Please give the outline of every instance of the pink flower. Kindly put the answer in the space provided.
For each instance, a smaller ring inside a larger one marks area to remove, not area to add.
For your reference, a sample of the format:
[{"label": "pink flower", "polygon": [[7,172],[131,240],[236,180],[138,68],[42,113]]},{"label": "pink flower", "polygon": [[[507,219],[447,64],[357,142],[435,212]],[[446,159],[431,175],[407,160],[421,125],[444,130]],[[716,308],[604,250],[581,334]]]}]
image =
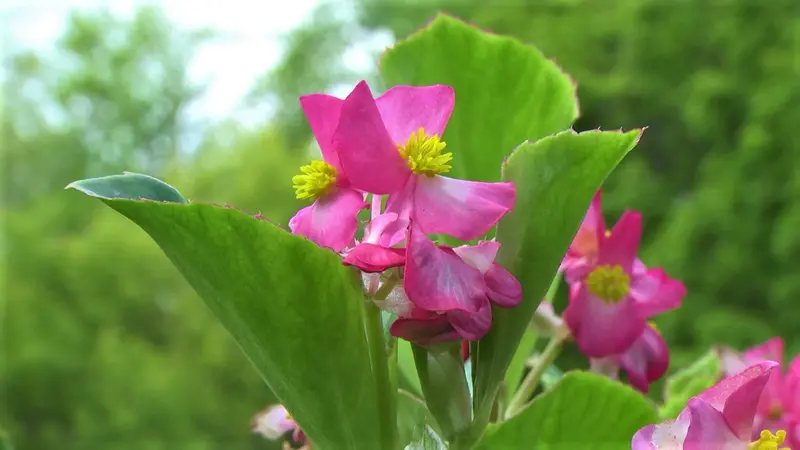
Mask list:
[{"label": "pink flower", "polygon": [[[590,358],[599,358],[624,353],[644,331],[646,319],[679,306],[685,293],[685,288],[681,282],[669,278],[661,268],[648,269],[637,257],[642,225],[641,213],[626,210],[611,232],[606,231],[599,215],[599,194],[593,202],[578,235],[578,243],[574,242],[562,266],[570,287],[570,301],[563,318],[571,330],[579,348]],[[596,241],[591,240],[592,235],[596,237]]]},{"label": "pink flower", "polygon": [[341,110],[344,102],[340,99],[322,94],[315,94],[301,97],[300,102],[321,150],[323,161],[316,160],[301,168],[301,174],[292,178],[298,199],[314,201],[312,205],[302,209],[290,220],[289,225],[292,232],[306,237],[323,247],[328,247],[338,252],[352,243],[358,224],[356,217],[359,211],[367,206],[362,193],[353,188],[342,168],[338,152],[332,140]]},{"label": "pink flower", "polygon": [[668,347],[665,341],[653,324],[647,324],[642,333],[629,348],[619,354],[600,359],[591,360],[593,370],[604,374],[616,380],[619,369],[625,370],[629,383],[638,390],[644,393],[649,393],[649,385],[664,376],[669,366],[670,357]]},{"label": "pink flower", "polygon": [[398,318],[390,327],[391,334],[423,345],[459,339],[475,341],[483,337],[491,327],[491,301],[502,307],[512,307],[518,305],[522,298],[522,287],[510,273],[494,262],[500,244],[493,241],[484,241],[475,246],[464,246],[453,248],[434,245],[415,223],[409,227],[403,290],[412,305],[411,311],[407,316]]},{"label": "pink flower", "polygon": [[252,430],[266,438],[272,440],[277,440],[287,433],[292,432],[292,437],[293,441],[299,444],[303,444],[307,442],[306,436],[300,429],[297,424],[291,417],[287,410],[280,404],[270,406],[256,414],[253,418],[250,425]]},{"label": "pink flower", "polygon": [[758,429],[767,429],[773,432],[782,428],[787,432],[786,445],[791,448],[800,448],[800,356],[796,357],[789,366],[787,372],[783,374],[780,368],[784,362],[784,342],[782,338],[776,336],[761,345],[751,348],[740,354],[724,347],[721,352],[724,375],[729,376],[740,372],[749,365],[764,361],[775,361],[779,364],[779,368],[773,371],[761,396],[756,415],[755,421]]},{"label": "pink flower", "polygon": [[681,412],[676,420],[644,427],[635,434],[632,440],[632,450],[749,450],[776,450],[785,440],[785,430],[774,434],[764,429],[757,433],[758,438],[756,442],[750,443],[753,432],[753,421],[760,397],[772,372],[778,365],[774,362],[762,362],[751,366],[736,375],[726,378],[689,401],[687,407]]},{"label": "pink flower", "polygon": [[398,214],[396,229],[404,232],[411,217],[426,233],[450,235],[463,240],[475,239],[489,231],[514,204],[516,194],[513,183],[473,182],[448,178],[441,175],[449,171],[452,154],[443,152],[446,144],[440,140],[453,109],[455,97],[452,87],[440,85],[418,87],[397,85],[375,99],[366,82],[362,80],[344,100],[321,94],[302,97],[301,102],[319,142],[325,142],[330,154],[338,155],[337,161],[327,161],[333,166],[342,170],[353,189],[380,195],[389,194],[386,211]]}]

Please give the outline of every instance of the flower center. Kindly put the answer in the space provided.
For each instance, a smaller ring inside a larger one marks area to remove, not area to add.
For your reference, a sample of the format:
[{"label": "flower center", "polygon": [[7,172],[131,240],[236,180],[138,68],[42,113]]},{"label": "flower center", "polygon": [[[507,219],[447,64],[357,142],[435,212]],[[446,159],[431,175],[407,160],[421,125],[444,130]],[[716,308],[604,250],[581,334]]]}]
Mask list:
[{"label": "flower center", "polygon": [[296,199],[309,200],[313,201],[324,195],[327,191],[335,182],[337,174],[336,169],[328,163],[318,160],[314,160],[310,164],[299,167],[301,174],[297,175],[292,178],[293,186],[296,191]]},{"label": "flower center", "polygon": [[407,160],[408,167],[416,174],[424,174],[431,177],[435,175],[447,173],[452,167],[448,164],[452,159],[452,152],[442,153],[446,146],[446,143],[441,141],[438,135],[428,136],[421,127],[417,132],[413,132],[404,145],[398,145],[398,150],[403,158]]},{"label": "flower center", "polygon": [[748,449],[751,450],[791,450],[785,447],[779,448],[778,446],[784,442],[787,433],[783,430],[779,430],[773,435],[769,430],[763,430],[760,435],[760,437],[757,441],[750,443]]},{"label": "flower center", "polygon": [[630,287],[630,278],[620,265],[608,266],[610,265],[602,265],[597,267],[590,273],[586,279],[586,284],[589,291],[609,303],[616,303],[623,299],[629,293]]}]

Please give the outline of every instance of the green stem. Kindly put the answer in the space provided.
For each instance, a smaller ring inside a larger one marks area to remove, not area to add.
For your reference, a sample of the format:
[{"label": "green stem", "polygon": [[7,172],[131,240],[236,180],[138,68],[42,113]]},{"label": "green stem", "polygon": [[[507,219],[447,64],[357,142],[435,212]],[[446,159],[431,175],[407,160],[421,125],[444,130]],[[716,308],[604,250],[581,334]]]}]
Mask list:
[{"label": "green stem", "polygon": [[382,441],[380,449],[395,450],[398,446],[398,439],[395,396],[395,391],[392,386],[392,378],[390,374],[386,345],[384,341],[384,332],[381,311],[370,301],[364,301],[365,330],[369,348],[369,353],[372,371],[375,378],[378,390],[377,394],[379,419]]},{"label": "green stem", "polygon": [[507,419],[519,413],[527,407],[531,396],[539,384],[541,378],[545,371],[554,361],[569,338],[569,334],[564,328],[556,332],[550,340],[534,366],[527,374],[513,398],[509,403],[505,416]]}]

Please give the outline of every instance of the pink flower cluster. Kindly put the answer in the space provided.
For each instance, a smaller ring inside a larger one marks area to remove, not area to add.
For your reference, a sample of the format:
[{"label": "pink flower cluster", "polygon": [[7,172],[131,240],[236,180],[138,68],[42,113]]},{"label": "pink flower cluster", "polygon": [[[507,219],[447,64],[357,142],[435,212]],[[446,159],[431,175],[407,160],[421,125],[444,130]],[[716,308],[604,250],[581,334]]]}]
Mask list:
[{"label": "pink flower cluster", "polygon": [[[769,398],[766,391],[773,382],[774,377],[780,373],[779,364],[773,361],[763,361],[749,366],[743,370],[725,378],[699,395],[691,399],[675,420],[644,427],[635,434],[632,440],[632,450],[783,450],[796,449],[797,443],[787,440],[787,429],[777,429],[758,419],[758,411],[765,398]],[[796,385],[793,390],[796,399],[798,390]]]},{"label": "pink flower cluster", "polygon": [[[669,365],[669,354],[666,342],[649,319],[656,315],[679,307],[686,292],[684,285],[679,281],[669,278],[662,268],[647,268],[637,256],[642,230],[642,216],[638,212],[626,211],[611,230],[607,230],[602,214],[601,193],[597,192],[583,221],[560,267],[569,286],[569,303],[562,317],[580,350],[590,358],[594,370],[616,377],[620,368],[625,370],[630,384],[644,393],[648,392],[650,384],[664,375]],[[539,317],[551,310],[551,306],[546,304],[540,307]]]},{"label": "pink flower cluster", "polygon": [[[506,270],[494,262],[500,243],[485,240],[473,246],[449,247],[435,244],[428,236],[442,233],[466,241],[482,238],[514,205],[516,193],[514,184],[467,181],[442,176],[451,169],[452,153],[443,152],[447,144],[440,139],[454,107],[455,95],[450,86],[396,86],[374,99],[367,82],[361,81],[344,100],[323,93],[300,97],[300,102],[321,150],[324,161],[315,161],[301,168],[301,174],[292,178],[299,198],[314,202],[301,210],[290,221],[291,231],[342,254],[344,264],[357,267],[364,273],[365,289],[379,305],[399,316],[389,329],[393,335],[422,344],[463,339],[472,341],[480,339],[491,327],[491,304],[512,308],[522,300],[520,283]],[[360,240],[355,239],[359,226],[358,213],[371,205],[371,213]]]},{"label": "pink flower cluster", "polygon": [[[768,361],[774,361],[779,365],[772,372],[765,386],[755,411],[755,430],[768,430],[774,433],[781,429],[787,433],[786,446],[792,449],[800,449],[800,355],[796,356],[786,368],[786,373],[782,372],[784,364],[784,342],[782,338],[776,337],[761,345],[751,348],[740,354],[728,348],[721,349],[720,354],[725,375],[732,376],[744,370],[750,365]],[[758,435],[754,434],[752,439],[756,439]]]}]

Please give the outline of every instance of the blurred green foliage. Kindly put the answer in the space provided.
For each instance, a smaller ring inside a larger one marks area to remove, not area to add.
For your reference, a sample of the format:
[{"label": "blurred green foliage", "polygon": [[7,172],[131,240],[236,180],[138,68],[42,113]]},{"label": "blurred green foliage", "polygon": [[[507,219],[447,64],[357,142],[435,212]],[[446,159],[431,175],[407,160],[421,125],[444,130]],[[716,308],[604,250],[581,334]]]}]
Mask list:
[{"label": "blurred green foliage", "polygon": [[[295,102],[298,95],[362,77],[374,80],[375,73],[356,74],[335,57],[372,30],[388,30],[402,38],[442,9],[497,33],[513,35],[536,45],[578,81],[582,113],[576,129],[649,127],[638,148],[606,183],[605,203],[612,221],[627,207],[644,211],[646,221],[644,259],[686,282],[689,292],[682,309],[658,317],[658,325],[675,351],[674,367],[685,364],[719,341],[742,348],[781,334],[794,354],[800,350],[800,261],[800,172],[797,168],[800,145],[793,135],[800,120],[800,9],[790,1],[727,0],[711,2],[548,0],[359,0],[357,21],[325,12],[336,5],[325,5],[287,41],[286,59],[253,88],[253,101],[271,100],[284,115],[259,131],[247,130],[229,122],[207,130],[185,121],[184,110],[203,89],[190,83],[185,69],[195,47],[210,35],[180,33],[154,8],[144,8],[128,21],[102,13],[74,15],[54,57],[25,53],[9,56],[2,98],[2,262],[3,286],[0,426],[20,449],[239,449],[276,448],[247,429],[251,416],[274,399],[240,351],[146,234],[98,203],[61,189],[71,180],[131,170],[161,176],[193,200],[232,204],[284,224],[300,204],[293,199],[289,178],[307,157],[308,130]],[[182,150],[187,134],[203,138],[199,149],[191,153]],[[564,365],[583,365],[582,357],[566,354]]]}]

